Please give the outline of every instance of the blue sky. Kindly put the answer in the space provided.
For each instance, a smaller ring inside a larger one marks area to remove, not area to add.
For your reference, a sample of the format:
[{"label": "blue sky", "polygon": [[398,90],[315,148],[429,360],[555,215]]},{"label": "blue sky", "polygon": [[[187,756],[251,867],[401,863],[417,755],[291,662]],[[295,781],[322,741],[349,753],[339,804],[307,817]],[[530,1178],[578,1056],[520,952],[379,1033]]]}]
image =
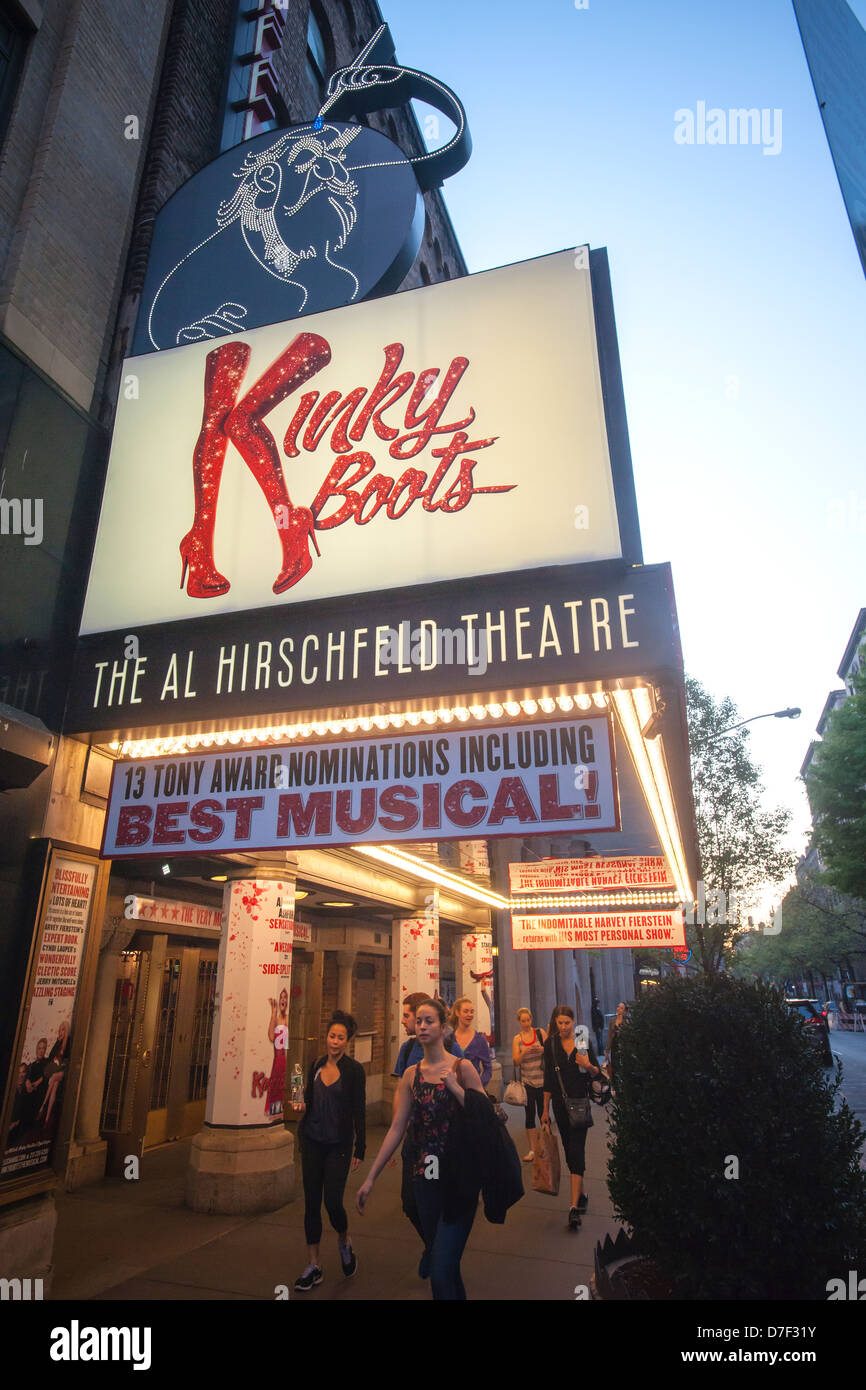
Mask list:
[{"label": "blue sky", "polygon": [[[790,0],[592,0],[580,11],[572,0],[436,0],[380,0],[402,60],[452,85],[467,108],[474,149],[468,167],[445,185],[446,202],[471,272],[584,243],[608,247],[645,560],[672,562],[686,667],[715,694],[733,697],[744,717],[796,704],[804,710],[797,722],[764,720],[751,727],[751,751],[763,768],[768,800],[793,810],[792,848],[803,849],[809,821],[799,768],[866,592],[866,475],[862,405],[866,375],[866,287],[821,122]],[[710,107],[781,110],[781,149],[766,155],[760,145],[684,145],[674,141],[674,112]],[[866,22],[866,0],[851,7]]]}]

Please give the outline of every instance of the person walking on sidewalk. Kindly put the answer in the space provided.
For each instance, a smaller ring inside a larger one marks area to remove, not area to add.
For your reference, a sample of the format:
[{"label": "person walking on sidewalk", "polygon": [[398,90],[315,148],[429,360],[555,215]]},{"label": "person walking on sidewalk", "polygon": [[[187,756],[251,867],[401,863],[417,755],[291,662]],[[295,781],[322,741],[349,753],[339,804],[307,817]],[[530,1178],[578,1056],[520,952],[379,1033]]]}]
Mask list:
[{"label": "person walking on sidewalk", "polygon": [[[298,1134],[301,1153],[305,1202],[304,1224],[309,1260],[294,1286],[296,1292],[307,1292],[322,1281],[323,1272],[318,1258],[322,1231],[321,1209],[323,1198],[331,1225],[337,1234],[340,1259],[344,1275],[348,1278],[355,1274],[358,1262],[351,1245],[343,1200],[349,1172],[357,1169],[365,1155],[366,1077],[363,1066],[345,1053],[347,1046],[357,1029],[355,1018],[337,1009],[333,1014],[327,1030],[325,1055],[317,1059],[309,1069],[303,1104],[294,1104],[292,1108],[302,1116]],[[351,1152],[354,1132],[354,1158]]]},{"label": "person walking on sidewalk", "polygon": [[615,1090],[618,1046],[619,1040],[619,1030],[627,1020],[628,1012],[626,1002],[620,1002],[617,1006],[616,1013],[609,1026],[607,1035],[605,1055],[604,1059],[612,1089]]},{"label": "person walking on sidewalk", "polygon": [[464,997],[456,999],[449,1019],[454,1030],[454,1039],[462,1051],[463,1056],[472,1063],[481,1078],[482,1088],[486,1088],[492,1078],[492,1058],[487,1038],[473,1027],[475,1007],[471,999]]},{"label": "person walking on sidewalk", "polygon": [[[420,1002],[429,1000],[430,996],[422,991],[409,994],[403,1001],[402,1012],[402,1025],[407,1036],[399,1051],[392,1075],[401,1078],[408,1066],[418,1063],[423,1055],[423,1050],[415,1035],[416,1017],[416,1009]],[[446,1050],[456,1057],[463,1057],[463,1051],[455,1042],[453,1032],[446,1033],[444,1044]]]},{"label": "person walking on sidewalk", "polygon": [[603,1040],[604,1018],[598,998],[592,999],[591,1016],[591,1021],[592,1027],[595,1037],[597,1054],[601,1054],[603,1050]]},{"label": "person walking on sidewalk", "polygon": [[464,1155],[449,1150],[451,1161],[446,1169],[446,1150],[460,1112],[471,1098],[490,1108],[479,1077],[470,1063],[447,1054],[443,1041],[447,1015],[445,1005],[438,999],[419,1002],[416,1012],[416,1035],[423,1049],[423,1061],[408,1067],[399,1083],[392,1122],[368,1176],[357,1193],[357,1210],[363,1215],[377,1177],[392,1156],[408,1127],[405,1161],[411,1165],[411,1180],[403,1195],[404,1210],[425,1241],[425,1253],[419,1273],[425,1278],[428,1271],[434,1300],[461,1301],[467,1299],[460,1273],[460,1260],[474,1220],[480,1187],[458,1182]]},{"label": "person walking on sidewalk", "polygon": [[541,1119],[543,1110],[544,1062],[544,1044],[548,1036],[543,1029],[533,1027],[531,1010],[521,1007],[516,1015],[521,1029],[513,1038],[513,1063],[520,1068],[520,1078],[526,1090],[525,1126],[527,1133],[528,1152],[524,1157],[524,1162],[531,1162],[534,1157],[532,1136]]},{"label": "person walking on sidewalk", "polygon": [[571,1206],[568,1219],[569,1229],[577,1229],[589,1203],[583,1191],[583,1177],[585,1169],[585,1144],[588,1125],[571,1125],[563,1094],[570,1099],[586,1099],[590,1098],[592,1078],[601,1074],[592,1044],[587,1039],[587,1051],[583,1052],[578,1049],[575,1033],[574,1011],[568,1006],[556,1006],[551,1017],[550,1034],[544,1046],[544,1099],[542,1124],[549,1127],[551,1100],[570,1175],[571,1187]]}]

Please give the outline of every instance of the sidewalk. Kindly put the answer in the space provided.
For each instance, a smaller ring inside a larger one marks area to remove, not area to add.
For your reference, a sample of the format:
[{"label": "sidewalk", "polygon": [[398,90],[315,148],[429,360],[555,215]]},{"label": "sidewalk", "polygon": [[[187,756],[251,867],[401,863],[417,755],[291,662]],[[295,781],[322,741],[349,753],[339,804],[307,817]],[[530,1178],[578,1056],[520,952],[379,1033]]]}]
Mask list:
[{"label": "sidewalk", "polygon": [[[430,1299],[429,1284],[416,1276],[421,1244],[400,1207],[400,1163],[381,1174],[363,1219],[355,1212],[354,1199],[385,1134],[383,1126],[370,1129],[366,1160],[349,1179],[346,1205],[359,1266],[357,1276],[345,1282],[338,1262],[335,1236],[326,1221],[322,1244],[323,1283],[307,1295],[294,1295],[293,1285],[306,1263],[300,1181],[295,1200],[279,1210],[251,1218],[200,1214],[185,1209],[182,1198],[189,1143],[181,1142],[145,1153],[139,1183],[105,1179],[101,1185],[58,1195],[53,1300],[274,1300],[276,1286],[288,1285],[291,1298],[394,1301]],[[461,1266],[469,1299],[574,1301],[576,1285],[589,1285],[596,1241],[618,1231],[606,1190],[606,1112],[594,1106],[594,1126],[588,1134],[586,1184],[590,1207],[578,1232],[568,1232],[569,1185],[564,1163],[560,1195],[555,1199],[531,1192],[531,1164],[523,1164],[526,1195],[509,1213],[503,1227],[487,1223],[480,1206]],[[522,1157],[526,1150],[522,1111],[509,1110],[509,1129]]]}]

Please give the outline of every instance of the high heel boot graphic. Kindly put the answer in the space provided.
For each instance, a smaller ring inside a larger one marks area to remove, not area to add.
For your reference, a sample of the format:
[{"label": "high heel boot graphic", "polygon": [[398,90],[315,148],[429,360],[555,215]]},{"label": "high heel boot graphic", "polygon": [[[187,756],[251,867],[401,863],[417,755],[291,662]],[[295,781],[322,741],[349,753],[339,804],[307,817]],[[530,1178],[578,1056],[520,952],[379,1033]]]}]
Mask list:
[{"label": "high heel boot graphic", "polygon": [[201,428],[193,456],[195,511],[193,526],[179,544],[182,563],[181,590],[185,583],[188,597],[207,598],[227,593],[231,583],[215,567],[213,551],[217,501],[228,442],[222,428],[235,403],[251,351],[244,343],[224,345],[207,356],[205,379],[205,405]]}]

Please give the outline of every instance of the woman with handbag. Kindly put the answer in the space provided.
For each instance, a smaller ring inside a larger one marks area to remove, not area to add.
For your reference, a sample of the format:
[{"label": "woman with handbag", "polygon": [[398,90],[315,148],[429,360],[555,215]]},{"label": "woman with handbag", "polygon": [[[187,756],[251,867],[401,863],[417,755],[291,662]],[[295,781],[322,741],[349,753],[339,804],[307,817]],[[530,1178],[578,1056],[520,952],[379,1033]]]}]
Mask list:
[{"label": "woman with handbag", "polygon": [[574,1011],[567,1006],[556,1006],[551,1017],[550,1034],[544,1047],[544,1098],[542,1125],[549,1127],[551,1100],[571,1179],[571,1206],[568,1219],[569,1230],[579,1228],[582,1213],[587,1210],[588,1200],[582,1189],[585,1166],[585,1145],[587,1129],[592,1125],[590,1092],[593,1077],[602,1075],[592,1045],[588,1041],[586,1053],[578,1049],[575,1034]]},{"label": "woman with handbag", "polygon": [[543,1110],[544,1062],[544,1045],[548,1037],[543,1029],[533,1028],[532,1015],[528,1008],[520,1008],[517,1015],[521,1031],[513,1038],[513,1062],[520,1070],[520,1077],[525,1093],[525,1125],[529,1152],[524,1157],[524,1162],[532,1162],[534,1157],[532,1136],[537,1124],[541,1124]]}]

